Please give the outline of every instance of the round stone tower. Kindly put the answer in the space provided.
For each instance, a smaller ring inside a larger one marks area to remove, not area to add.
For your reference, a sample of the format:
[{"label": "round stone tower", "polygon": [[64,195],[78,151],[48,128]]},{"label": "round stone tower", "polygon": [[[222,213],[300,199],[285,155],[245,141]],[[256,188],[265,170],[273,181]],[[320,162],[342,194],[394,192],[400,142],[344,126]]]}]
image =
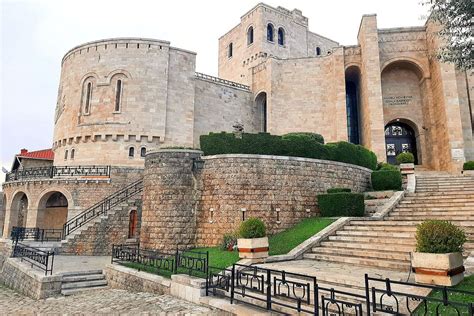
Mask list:
[{"label": "round stone tower", "polygon": [[[168,108],[175,106],[173,98],[168,96],[180,90],[184,95],[194,91],[195,53],[171,47],[169,42],[151,39],[129,38],[117,38],[86,43],[72,49],[63,57],[61,75],[55,117],[53,148],[55,155],[54,165],[96,165],[143,166],[145,151],[157,148],[164,144],[186,146],[192,146],[192,125],[186,125],[185,119],[192,111],[193,103],[184,98],[179,109],[170,114]],[[179,134],[166,126],[169,121],[182,127]],[[179,81],[174,78],[179,77]]]}]

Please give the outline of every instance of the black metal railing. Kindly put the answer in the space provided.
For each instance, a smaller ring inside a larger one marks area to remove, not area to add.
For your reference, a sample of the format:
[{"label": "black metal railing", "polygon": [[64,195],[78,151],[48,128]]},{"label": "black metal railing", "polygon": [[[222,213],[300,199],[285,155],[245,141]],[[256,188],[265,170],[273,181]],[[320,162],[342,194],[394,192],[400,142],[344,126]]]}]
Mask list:
[{"label": "black metal railing", "polygon": [[246,85],[231,81],[216,77],[197,72],[196,71],[195,75],[197,78],[222,84],[233,87],[235,87],[246,90],[250,91],[250,87]]},{"label": "black metal railing", "polygon": [[[361,315],[382,314],[405,315],[474,315],[474,292],[443,287],[368,277],[367,273],[358,288],[343,290],[325,285],[318,284],[316,277],[253,266],[234,264],[231,268],[223,269],[208,266],[208,275],[206,279],[206,295],[223,295],[229,298],[231,303],[237,301],[274,311],[287,313],[291,310],[317,315]],[[464,294],[467,298],[456,301],[452,294]]]},{"label": "black metal railing", "polygon": [[112,262],[153,273],[168,276],[172,274],[186,274],[205,278],[208,273],[208,267],[209,257],[208,252],[204,252],[192,250],[177,250],[171,254],[158,251],[140,248],[139,244],[128,245],[119,244],[121,245],[112,245]]},{"label": "black metal railing", "polygon": [[26,240],[30,240],[43,242],[50,241],[61,241],[63,236],[63,229],[41,229],[37,227],[19,227],[13,226],[10,236],[13,242],[17,242]]},{"label": "black metal railing", "polygon": [[134,182],[122,189],[121,189],[90,207],[66,222],[63,227],[63,237],[67,236],[74,231],[87,223],[95,218],[102,215],[106,215],[109,210],[118,204],[126,200],[132,196],[142,192],[143,188],[143,180],[139,180]]},{"label": "black metal railing", "polygon": [[19,169],[12,172],[6,174],[6,182],[12,181],[43,178],[68,177],[77,177],[81,176],[88,177],[110,177],[110,166],[97,166],[93,165],[91,166],[57,166],[43,167],[29,168]]},{"label": "black metal railing", "polygon": [[12,257],[15,258],[19,258],[23,261],[27,261],[33,268],[33,266],[45,271],[45,275],[52,275],[54,260],[54,252],[46,251],[41,250],[37,248],[28,246],[21,243],[16,243],[13,248]]}]

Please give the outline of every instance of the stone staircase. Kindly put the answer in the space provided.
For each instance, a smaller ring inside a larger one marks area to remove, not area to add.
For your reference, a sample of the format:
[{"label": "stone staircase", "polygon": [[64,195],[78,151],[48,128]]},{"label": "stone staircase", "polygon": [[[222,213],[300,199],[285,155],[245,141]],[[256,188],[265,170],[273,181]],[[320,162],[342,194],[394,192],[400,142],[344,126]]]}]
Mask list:
[{"label": "stone staircase", "polygon": [[102,270],[89,270],[91,271],[86,271],[70,272],[62,274],[61,294],[67,296],[75,294],[79,292],[87,291],[92,290],[102,289],[107,287],[107,282]]},{"label": "stone staircase", "polygon": [[416,178],[417,184],[415,193],[407,193],[399,205],[382,220],[354,220],[331,236],[303,256],[307,259],[394,270],[409,272],[410,268],[410,252],[414,250],[416,225],[427,219],[436,219],[449,220],[465,230],[468,240],[465,246],[465,257],[474,251],[474,177],[439,175],[431,173],[425,177],[421,172]]}]

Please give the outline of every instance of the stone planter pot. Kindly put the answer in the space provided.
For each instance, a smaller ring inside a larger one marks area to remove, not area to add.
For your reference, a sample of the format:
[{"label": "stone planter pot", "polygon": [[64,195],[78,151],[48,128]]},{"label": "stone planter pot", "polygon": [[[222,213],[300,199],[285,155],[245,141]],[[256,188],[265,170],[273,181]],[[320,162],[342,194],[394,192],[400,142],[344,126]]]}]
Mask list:
[{"label": "stone planter pot", "polygon": [[413,174],[415,170],[415,166],[414,163],[404,163],[400,164],[400,170],[401,174]]},{"label": "stone planter pot", "polygon": [[412,252],[412,266],[415,273],[415,280],[417,283],[441,285],[442,286],[452,286],[458,284],[463,280],[464,276],[463,255],[459,252],[442,254],[426,253]]},{"label": "stone planter pot", "polygon": [[466,176],[474,177],[474,170],[463,170],[462,173],[465,177]]},{"label": "stone planter pot", "polygon": [[241,238],[237,239],[237,245],[239,253],[239,258],[256,259],[268,258],[268,250],[269,248],[268,237],[264,237],[260,238]]}]

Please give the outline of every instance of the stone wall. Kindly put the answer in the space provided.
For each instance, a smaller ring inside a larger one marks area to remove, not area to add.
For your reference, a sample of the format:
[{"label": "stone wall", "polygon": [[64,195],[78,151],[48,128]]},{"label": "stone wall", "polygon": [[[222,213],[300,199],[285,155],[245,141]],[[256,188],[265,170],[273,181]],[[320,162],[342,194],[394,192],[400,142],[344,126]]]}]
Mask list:
[{"label": "stone wall", "polygon": [[108,286],[112,288],[123,289],[133,292],[145,292],[154,293],[158,295],[170,294],[171,280],[158,275],[155,275],[150,273],[142,272],[129,268],[118,265],[113,265],[111,264],[106,266],[106,267],[103,271],[107,279]]},{"label": "stone wall", "polygon": [[355,192],[361,192],[369,187],[371,170],[353,165],[330,161],[292,157],[232,154],[228,155],[204,156],[204,165],[196,164],[200,157],[200,151],[178,150],[161,150],[147,155],[144,182],[142,225],[140,239],[141,247],[171,252],[178,248],[183,249],[198,246],[212,246],[220,243],[224,234],[235,232],[242,220],[251,217],[259,217],[266,223],[269,234],[273,234],[291,227],[302,219],[320,214],[317,204],[317,195],[333,187],[349,187]]}]

